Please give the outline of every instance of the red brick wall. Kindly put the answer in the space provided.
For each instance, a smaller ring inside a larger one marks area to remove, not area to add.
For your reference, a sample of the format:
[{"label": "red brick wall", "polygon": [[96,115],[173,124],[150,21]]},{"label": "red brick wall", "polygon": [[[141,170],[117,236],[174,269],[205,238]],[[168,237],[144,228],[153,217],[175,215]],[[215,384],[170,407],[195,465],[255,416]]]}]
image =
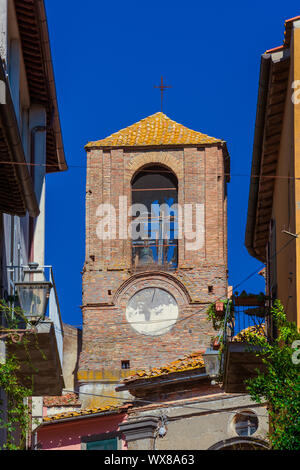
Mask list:
[{"label": "red brick wall", "polygon": [[[187,148],[175,150],[162,149],[147,151],[143,150],[125,151],[121,149],[110,150],[92,149],[87,154],[86,233],[86,259],[83,275],[83,348],[80,359],[80,370],[120,369],[122,360],[130,360],[132,369],[154,367],[171,361],[194,350],[204,349],[209,345],[210,337],[214,333],[206,318],[206,306],[218,297],[227,297],[227,224],[223,150],[221,146],[215,145],[204,148]],[[100,203],[111,203],[118,207],[119,195],[126,195],[130,206],[131,196],[130,182],[133,176],[142,166],[150,163],[160,163],[173,170],[178,179],[178,204],[191,203],[205,203],[205,244],[198,252],[188,250],[185,240],[179,240],[179,259],[178,270],[172,274],[156,273],[135,275],[130,271],[131,253],[130,240],[99,240],[96,233],[96,228],[99,218],[95,213]],[[176,325],[165,335],[153,337],[139,334],[126,322],[125,311],[127,301],[133,293],[141,288],[155,286],[166,287],[175,297],[179,306],[179,317]],[[208,293],[208,286],[213,286],[213,293]],[[196,314],[185,321],[192,314]]]}]

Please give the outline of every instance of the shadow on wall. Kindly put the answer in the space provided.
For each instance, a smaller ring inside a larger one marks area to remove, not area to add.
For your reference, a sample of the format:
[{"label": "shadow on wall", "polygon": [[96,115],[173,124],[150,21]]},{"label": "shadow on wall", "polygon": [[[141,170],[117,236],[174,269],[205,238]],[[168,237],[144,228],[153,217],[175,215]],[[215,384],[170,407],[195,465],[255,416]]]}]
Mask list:
[{"label": "shadow on wall", "polygon": [[82,330],[71,325],[63,324],[64,330],[63,355],[63,373],[65,384],[65,389],[70,390],[79,391],[78,378],[79,357],[82,350]]}]

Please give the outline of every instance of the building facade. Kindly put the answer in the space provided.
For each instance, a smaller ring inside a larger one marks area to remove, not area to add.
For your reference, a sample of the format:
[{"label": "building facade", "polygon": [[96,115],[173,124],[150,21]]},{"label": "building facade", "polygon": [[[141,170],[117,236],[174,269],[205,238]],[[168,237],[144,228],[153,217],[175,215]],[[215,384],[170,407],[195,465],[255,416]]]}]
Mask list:
[{"label": "building facade", "polygon": [[207,359],[201,352],[194,352],[167,365],[148,371],[141,371],[123,381],[119,387],[128,389],[134,398],[132,407],[128,408],[127,416],[120,424],[120,430],[123,434],[128,450],[230,450],[250,450],[267,449],[269,446],[266,438],[268,430],[268,418],[265,406],[254,403],[246,393],[225,393],[218,383],[212,380]]},{"label": "building facade", "polygon": [[285,35],[283,45],[266,51],[261,57],[258,97],[252,164],[252,175],[250,187],[245,244],[250,254],[266,264],[266,290],[271,299],[279,299],[284,306],[289,320],[300,324],[300,301],[299,290],[300,260],[299,243],[300,221],[300,188],[299,184],[300,156],[300,16],[285,21]]},{"label": "building facade", "polygon": [[[0,186],[0,298],[12,308],[20,306],[15,284],[23,281],[25,270],[29,270],[29,263],[39,267],[39,275],[47,280],[51,286],[48,309],[45,317],[36,327],[36,334],[34,340],[27,331],[28,349],[16,348],[13,342],[8,345],[5,335],[0,338],[0,360],[5,362],[7,355],[17,355],[20,365],[20,379],[23,385],[28,385],[25,378],[32,373],[26,354],[30,352],[32,364],[40,371],[35,375],[33,395],[38,396],[44,394],[60,394],[63,387],[62,370],[62,348],[63,328],[53,274],[52,266],[45,267],[45,190],[46,174],[67,170],[67,166],[64,153],[56,94],[45,7],[43,1],[33,0],[0,0],[0,25],[1,29],[0,46]],[[8,326],[5,316],[1,310],[1,329]],[[48,359],[44,360],[41,353],[36,352],[35,341]],[[4,415],[6,407],[5,394],[0,390],[3,401]],[[0,446],[5,442],[5,430],[0,437]],[[30,275],[32,280],[37,273],[32,271]]]},{"label": "building facade", "polygon": [[229,156],[225,142],[191,130],[173,121],[162,113],[157,113],[102,140],[87,144],[86,233],[86,257],[83,273],[83,342],[78,375],[83,406],[105,401],[110,402],[116,393],[114,389],[120,379],[138,369],[156,367],[192,350],[204,349],[209,345],[213,331],[206,315],[207,306],[217,298],[227,298],[227,183],[229,179]]},{"label": "building facade", "polygon": [[80,409],[75,395],[61,397],[59,401],[48,398],[44,401],[44,410],[42,422],[35,432],[34,441],[36,450],[142,450],[150,451],[155,450],[259,450],[268,449],[269,445],[266,438],[268,430],[268,415],[265,406],[254,403],[247,394],[225,393],[218,384],[212,382],[212,377],[201,352],[195,352],[172,362],[151,370],[137,372],[123,381],[118,388],[128,389],[133,398],[131,402],[91,409]]}]

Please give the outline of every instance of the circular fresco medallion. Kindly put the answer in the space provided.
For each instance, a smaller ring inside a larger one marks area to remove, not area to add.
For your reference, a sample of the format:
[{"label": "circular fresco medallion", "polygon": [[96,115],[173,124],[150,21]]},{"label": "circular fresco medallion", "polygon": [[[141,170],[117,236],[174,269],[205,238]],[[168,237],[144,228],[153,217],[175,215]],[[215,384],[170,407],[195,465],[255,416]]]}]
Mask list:
[{"label": "circular fresco medallion", "polygon": [[177,303],[174,297],[164,289],[154,287],[152,288],[145,288],[135,293],[129,301],[126,310],[126,317],[131,326],[138,332],[142,334],[154,336],[162,335],[168,332],[176,322],[179,312]]}]

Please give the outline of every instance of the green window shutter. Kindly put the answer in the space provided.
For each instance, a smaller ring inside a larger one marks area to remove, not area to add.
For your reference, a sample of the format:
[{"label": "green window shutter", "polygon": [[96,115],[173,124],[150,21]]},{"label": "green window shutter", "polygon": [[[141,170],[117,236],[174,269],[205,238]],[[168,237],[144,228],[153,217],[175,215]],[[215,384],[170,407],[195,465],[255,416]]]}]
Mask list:
[{"label": "green window shutter", "polygon": [[86,450],[117,450],[118,448],[117,438],[113,438],[113,439],[104,440],[92,442],[88,442],[87,445]]}]

